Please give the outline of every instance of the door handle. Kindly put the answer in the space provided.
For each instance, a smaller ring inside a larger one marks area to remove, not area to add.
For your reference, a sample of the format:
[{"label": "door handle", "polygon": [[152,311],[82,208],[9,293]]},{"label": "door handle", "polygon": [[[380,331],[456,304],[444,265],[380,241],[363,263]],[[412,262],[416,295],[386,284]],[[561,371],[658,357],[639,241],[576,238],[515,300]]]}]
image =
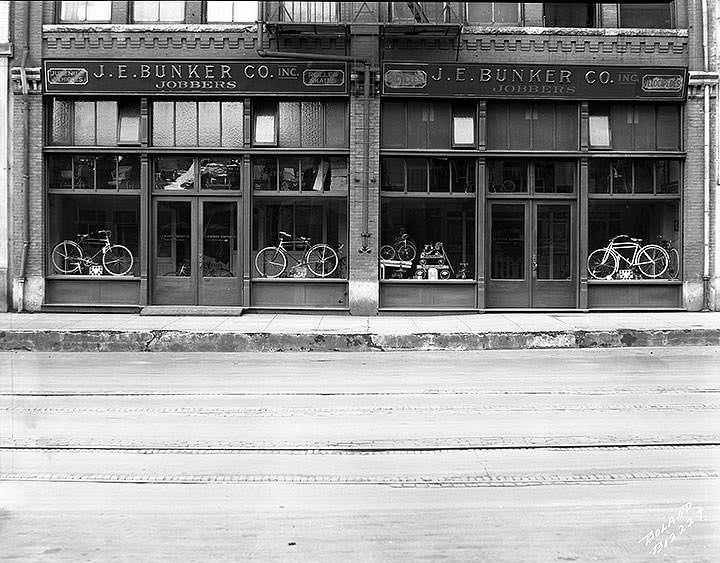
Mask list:
[{"label": "door handle", "polygon": [[531,259],[531,264],[532,270],[533,272],[537,272],[538,265],[537,260],[537,256],[536,254],[532,254]]}]

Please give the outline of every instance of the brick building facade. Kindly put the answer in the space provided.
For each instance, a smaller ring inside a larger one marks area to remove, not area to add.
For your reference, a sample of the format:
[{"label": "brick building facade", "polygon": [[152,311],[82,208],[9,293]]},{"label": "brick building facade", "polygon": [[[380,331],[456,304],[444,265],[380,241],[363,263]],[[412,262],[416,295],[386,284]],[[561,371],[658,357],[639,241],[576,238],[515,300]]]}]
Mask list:
[{"label": "brick building facade", "polygon": [[553,3],[199,2],[12,2],[11,165],[8,188],[7,238],[3,303],[15,310],[123,310],[215,307],[257,310],[321,310],[368,314],[386,312],[533,309],[720,309],[718,129],[717,3],[703,0],[676,0],[649,4],[609,3]]}]

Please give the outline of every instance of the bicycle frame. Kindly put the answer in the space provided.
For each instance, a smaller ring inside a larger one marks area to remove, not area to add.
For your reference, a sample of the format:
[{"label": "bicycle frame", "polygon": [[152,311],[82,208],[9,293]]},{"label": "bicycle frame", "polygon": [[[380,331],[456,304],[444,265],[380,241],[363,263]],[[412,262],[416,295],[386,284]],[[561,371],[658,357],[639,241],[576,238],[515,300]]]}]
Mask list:
[{"label": "bicycle frame", "polygon": [[[618,243],[612,241],[606,246],[606,250],[613,253],[629,267],[633,267],[637,265],[638,261],[638,255],[642,247],[640,244],[631,241]],[[629,261],[624,254],[619,251],[623,250],[632,250],[632,257]]]},{"label": "bicycle frame", "polygon": [[[286,240],[281,237],[276,247],[288,258],[292,259],[295,263],[293,266],[306,264],[307,251],[312,247],[307,239],[300,239]],[[303,246],[301,259],[298,259],[289,252],[292,252],[285,247],[286,244],[294,246],[301,243]]]},{"label": "bicycle frame", "polygon": [[97,257],[105,254],[111,246],[108,235],[105,234],[104,238],[91,238],[88,236],[84,236],[79,239],[77,244],[79,245],[84,252],[91,246],[98,246],[102,244],[104,245],[92,254],[88,252],[88,256],[82,256],[82,262],[89,266],[94,265],[100,265],[96,259]]}]

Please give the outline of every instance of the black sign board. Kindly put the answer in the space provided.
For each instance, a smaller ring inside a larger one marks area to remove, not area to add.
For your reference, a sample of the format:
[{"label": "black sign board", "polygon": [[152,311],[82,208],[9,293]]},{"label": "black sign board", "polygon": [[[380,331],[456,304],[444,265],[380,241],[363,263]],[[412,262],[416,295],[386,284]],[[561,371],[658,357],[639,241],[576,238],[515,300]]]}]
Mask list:
[{"label": "black sign board", "polygon": [[385,95],[456,97],[561,99],[616,100],[648,99],[657,100],[684,100],[686,94],[687,72],[685,68],[656,67],[547,65],[471,64],[448,63],[384,63],[383,69],[382,91]]},{"label": "black sign board", "polygon": [[348,81],[347,64],[342,62],[268,61],[220,62],[190,61],[104,60],[53,60],[44,62],[44,92],[54,94],[87,94],[91,93],[124,94],[246,94],[339,95],[348,95]]}]

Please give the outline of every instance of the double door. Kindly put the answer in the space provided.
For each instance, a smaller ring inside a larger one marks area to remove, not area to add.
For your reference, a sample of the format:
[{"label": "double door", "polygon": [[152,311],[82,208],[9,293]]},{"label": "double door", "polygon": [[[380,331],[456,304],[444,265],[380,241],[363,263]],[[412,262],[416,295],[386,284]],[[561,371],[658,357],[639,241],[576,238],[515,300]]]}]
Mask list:
[{"label": "double door", "polygon": [[575,308],[577,303],[577,232],[574,202],[512,199],[514,200],[489,200],[486,240],[486,308]]},{"label": "double door", "polygon": [[152,271],[152,303],[159,305],[239,306],[242,302],[242,289],[240,223],[241,206],[238,200],[199,197],[179,198],[158,197],[154,199],[153,210]]}]

